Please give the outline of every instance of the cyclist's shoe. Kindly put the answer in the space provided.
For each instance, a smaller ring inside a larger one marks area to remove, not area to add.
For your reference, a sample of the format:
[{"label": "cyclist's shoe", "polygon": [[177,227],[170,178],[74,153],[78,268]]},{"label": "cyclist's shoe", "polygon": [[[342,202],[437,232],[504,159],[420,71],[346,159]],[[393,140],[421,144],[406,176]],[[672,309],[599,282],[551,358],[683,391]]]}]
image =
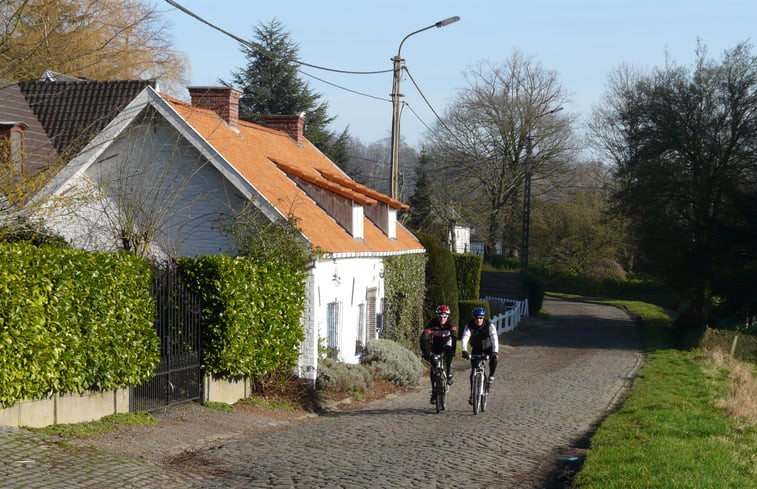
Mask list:
[{"label": "cyclist's shoe", "polygon": [[447,385],[452,385],[454,380],[453,378],[453,374],[451,373],[450,372],[447,376]]},{"label": "cyclist's shoe", "polygon": [[472,394],[471,394],[468,401],[469,405],[473,405],[474,403],[474,398]]},{"label": "cyclist's shoe", "polygon": [[489,384],[492,384],[494,382],[495,378],[494,376],[489,376],[488,380]]}]

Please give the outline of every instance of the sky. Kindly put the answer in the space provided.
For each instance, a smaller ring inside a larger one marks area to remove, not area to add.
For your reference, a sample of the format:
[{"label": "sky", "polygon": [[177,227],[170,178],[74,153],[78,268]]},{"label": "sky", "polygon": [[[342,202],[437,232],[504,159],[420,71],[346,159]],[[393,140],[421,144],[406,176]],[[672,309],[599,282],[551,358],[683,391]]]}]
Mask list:
[{"label": "sky", "polygon": [[[363,75],[341,74],[302,65],[300,75],[328,104],[330,114],[336,117],[331,129],[340,132],[347,127],[350,134],[367,144],[390,137],[391,129],[392,59],[406,35],[454,15],[461,20],[441,28],[432,28],[411,36],[402,44],[401,55],[412,78],[402,77],[400,89],[408,108],[402,110],[400,133],[406,143],[417,148],[429,126],[451,106],[456,94],[467,87],[465,73],[481,62],[501,64],[517,50],[536,61],[544,70],[553,71],[570,100],[563,109],[576,117],[579,125],[601,101],[610,73],[622,65],[644,68],[664,67],[667,61],[692,67],[698,40],[707,46],[709,57],[717,59],[740,42],[749,41],[757,54],[757,0],[380,0],[174,0],[213,25],[244,39],[254,39],[254,27],[277,19],[290,34],[290,40],[299,45],[300,60],[311,65],[345,71],[387,71],[381,74]],[[154,0],[168,22],[175,49],[186,53],[191,64],[190,86],[218,85],[219,80],[231,81],[233,73],[248,64],[237,41],[161,0]],[[177,96],[188,100],[187,92]]]}]

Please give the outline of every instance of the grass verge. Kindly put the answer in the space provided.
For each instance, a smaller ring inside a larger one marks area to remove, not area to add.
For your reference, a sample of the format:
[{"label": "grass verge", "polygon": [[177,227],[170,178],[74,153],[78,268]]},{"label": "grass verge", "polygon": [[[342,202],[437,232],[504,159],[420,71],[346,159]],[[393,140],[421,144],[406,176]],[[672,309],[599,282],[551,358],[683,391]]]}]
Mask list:
[{"label": "grass verge", "polygon": [[[632,489],[671,488],[738,488],[757,487],[757,426],[749,416],[735,415],[727,407],[729,398],[734,395],[734,389],[743,391],[737,384],[744,375],[743,369],[734,377],[734,366],[721,362],[702,349],[683,351],[671,347],[674,343],[671,328],[669,311],[642,303],[596,300],[625,307],[643,320],[643,338],[646,354],[645,364],[640,371],[628,398],[621,409],[607,418],[593,436],[585,464],[573,481],[573,488]],[[757,393],[746,390],[746,396],[753,398]]]},{"label": "grass verge", "polygon": [[50,435],[55,435],[66,438],[89,438],[104,433],[110,432],[123,426],[146,425],[152,425],[157,424],[157,420],[150,414],[146,412],[135,412],[109,415],[95,421],[69,424],[58,424],[40,428],[26,428],[31,431],[40,432]]}]

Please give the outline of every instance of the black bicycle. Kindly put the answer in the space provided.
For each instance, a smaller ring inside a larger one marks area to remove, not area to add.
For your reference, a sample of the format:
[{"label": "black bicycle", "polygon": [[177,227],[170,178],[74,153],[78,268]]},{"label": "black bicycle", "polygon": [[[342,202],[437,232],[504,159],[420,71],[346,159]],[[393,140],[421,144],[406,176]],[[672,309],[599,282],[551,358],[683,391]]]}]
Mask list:
[{"label": "black bicycle", "polygon": [[480,355],[471,355],[473,374],[473,378],[471,388],[471,394],[473,401],[473,410],[475,416],[479,411],[484,412],[486,409],[490,385],[486,374],[485,363],[488,359],[488,355]]},{"label": "black bicycle", "polygon": [[443,354],[438,354],[433,353],[429,354],[432,374],[432,395],[435,394],[435,404],[437,413],[445,410],[446,397],[449,387],[447,381],[447,375],[444,366],[444,358]]}]

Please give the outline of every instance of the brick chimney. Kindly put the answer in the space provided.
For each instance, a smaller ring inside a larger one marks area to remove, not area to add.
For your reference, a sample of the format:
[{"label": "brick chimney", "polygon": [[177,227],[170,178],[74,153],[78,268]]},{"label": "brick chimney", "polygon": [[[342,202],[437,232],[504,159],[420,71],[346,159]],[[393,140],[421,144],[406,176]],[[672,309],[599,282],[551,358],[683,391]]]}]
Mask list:
[{"label": "brick chimney", "polygon": [[298,115],[267,115],[263,116],[264,120],[264,125],[269,128],[286,132],[296,143],[301,144],[304,139],[304,134],[305,117],[304,112]]},{"label": "brick chimney", "polygon": [[192,86],[188,88],[191,98],[192,105],[197,107],[215,111],[230,127],[236,129],[239,121],[239,101],[243,92],[236,88],[228,87]]}]

